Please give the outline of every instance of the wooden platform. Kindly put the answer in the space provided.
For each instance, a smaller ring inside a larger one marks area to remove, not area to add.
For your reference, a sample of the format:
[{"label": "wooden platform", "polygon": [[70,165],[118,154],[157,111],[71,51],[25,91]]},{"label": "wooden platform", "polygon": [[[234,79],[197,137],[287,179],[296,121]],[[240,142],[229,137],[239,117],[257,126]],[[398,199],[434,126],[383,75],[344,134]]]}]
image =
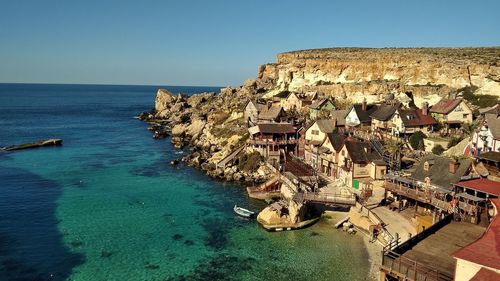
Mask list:
[{"label": "wooden platform", "polygon": [[15,145],[4,147],[3,146],[2,150],[9,151],[19,150],[36,148],[40,147],[49,146],[58,146],[62,145],[62,139],[48,139],[46,140],[42,140],[32,143],[23,144],[19,145]]},{"label": "wooden platform", "polygon": [[402,256],[409,259],[414,260],[421,264],[434,268],[451,276],[454,276],[455,266],[455,261],[451,254],[461,248],[476,240],[484,233],[485,229],[484,227],[464,222],[452,222],[445,226],[419,243],[410,250],[403,254]]}]

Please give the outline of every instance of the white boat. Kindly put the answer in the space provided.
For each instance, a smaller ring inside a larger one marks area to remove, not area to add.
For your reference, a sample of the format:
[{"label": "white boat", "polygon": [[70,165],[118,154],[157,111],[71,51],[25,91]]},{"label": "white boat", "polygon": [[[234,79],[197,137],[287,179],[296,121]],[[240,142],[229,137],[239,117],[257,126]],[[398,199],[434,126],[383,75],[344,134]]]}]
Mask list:
[{"label": "white boat", "polygon": [[245,217],[249,218],[254,216],[255,214],[255,213],[249,210],[239,207],[236,204],[233,209],[235,213],[243,217]]}]

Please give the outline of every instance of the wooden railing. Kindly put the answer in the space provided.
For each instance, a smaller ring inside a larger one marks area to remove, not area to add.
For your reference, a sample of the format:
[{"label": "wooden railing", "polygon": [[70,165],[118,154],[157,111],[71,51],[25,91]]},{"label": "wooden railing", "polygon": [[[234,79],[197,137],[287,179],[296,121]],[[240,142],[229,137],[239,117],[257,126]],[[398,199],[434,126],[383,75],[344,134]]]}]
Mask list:
[{"label": "wooden railing", "polygon": [[383,254],[382,261],[381,270],[392,276],[405,280],[411,280],[418,281],[422,280],[429,281],[452,281],[453,277],[443,272],[420,263],[414,260],[407,258],[396,253],[392,251],[389,251]]},{"label": "wooden railing", "polygon": [[366,215],[371,221],[381,226],[381,234],[386,243],[384,244],[388,245],[392,243],[395,239],[393,235],[387,230],[385,222],[375,213],[372,210],[365,206],[359,203],[356,203],[356,207],[358,210],[362,215]]},{"label": "wooden railing", "polygon": [[435,198],[432,192],[426,194],[424,191],[418,191],[414,188],[410,188],[405,186],[386,181],[384,184],[385,189],[398,194],[421,202],[430,204],[434,206],[443,210],[449,210],[449,203],[445,201]]},{"label": "wooden railing", "polygon": [[308,201],[309,202],[321,203],[326,204],[345,205],[354,206],[356,203],[356,196],[353,194],[343,194],[339,192],[335,193],[329,193],[307,192],[294,194],[294,200],[300,202]]},{"label": "wooden railing", "polygon": [[421,241],[435,233],[443,227],[451,222],[453,218],[452,213],[441,220],[435,223],[431,226],[418,233],[402,243],[401,244],[397,243],[395,247],[391,250],[398,254],[402,254],[411,249]]},{"label": "wooden railing", "polygon": [[267,145],[281,145],[296,144],[298,143],[298,139],[282,140],[262,139],[248,139],[247,142],[248,144]]},{"label": "wooden railing", "polygon": [[437,269],[423,264],[403,256],[403,254],[409,250],[419,242],[433,234],[444,226],[451,222],[453,215],[449,215],[435,224],[400,244],[399,243],[399,238],[394,240],[383,248],[382,253],[382,262],[381,269],[392,276],[405,280],[426,281],[452,281],[454,277]]}]

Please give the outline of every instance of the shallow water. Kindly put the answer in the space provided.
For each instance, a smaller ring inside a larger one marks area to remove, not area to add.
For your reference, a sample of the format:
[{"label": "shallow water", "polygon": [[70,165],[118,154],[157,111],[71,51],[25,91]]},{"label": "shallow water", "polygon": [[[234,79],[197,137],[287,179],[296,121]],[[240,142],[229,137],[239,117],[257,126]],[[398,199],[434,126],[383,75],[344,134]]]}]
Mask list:
[{"label": "shallow water", "polygon": [[[27,142],[44,138],[56,137],[64,139],[63,147],[43,148],[0,154],[0,239],[0,280],[291,280],[364,280],[368,272],[367,256],[360,238],[348,236],[321,222],[306,230],[278,233],[267,233],[254,222],[233,216],[232,205],[237,204],[256,210],[263,208],[263,203],[246,198],[244,186],[219,182],[210,179],[197,170],[182,166],[174,168],[168,162],[181,156],[171,145],[168,139],[155,141],[146,129],[147,125],[133,118],[138,112],[152,108],[157,87],[142,86],[37,85],[17,84],[0,84],[0,146]],[[169,87],[172,91],[189,93],[214,89]]]}]

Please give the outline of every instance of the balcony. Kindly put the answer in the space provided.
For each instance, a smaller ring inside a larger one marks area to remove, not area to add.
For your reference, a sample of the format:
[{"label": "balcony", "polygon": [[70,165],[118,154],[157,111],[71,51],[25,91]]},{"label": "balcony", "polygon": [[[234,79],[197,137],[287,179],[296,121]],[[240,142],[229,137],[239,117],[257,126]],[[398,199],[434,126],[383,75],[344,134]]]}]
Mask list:
[{"label": "balcony", "polygon": [[256,145],[286,145],[297,144],[299,140],[297,139],[288,139],[290,140],[278,139],[275,140],[271,139],[249,139],[248,141],[247,139],[247,144]]}]

